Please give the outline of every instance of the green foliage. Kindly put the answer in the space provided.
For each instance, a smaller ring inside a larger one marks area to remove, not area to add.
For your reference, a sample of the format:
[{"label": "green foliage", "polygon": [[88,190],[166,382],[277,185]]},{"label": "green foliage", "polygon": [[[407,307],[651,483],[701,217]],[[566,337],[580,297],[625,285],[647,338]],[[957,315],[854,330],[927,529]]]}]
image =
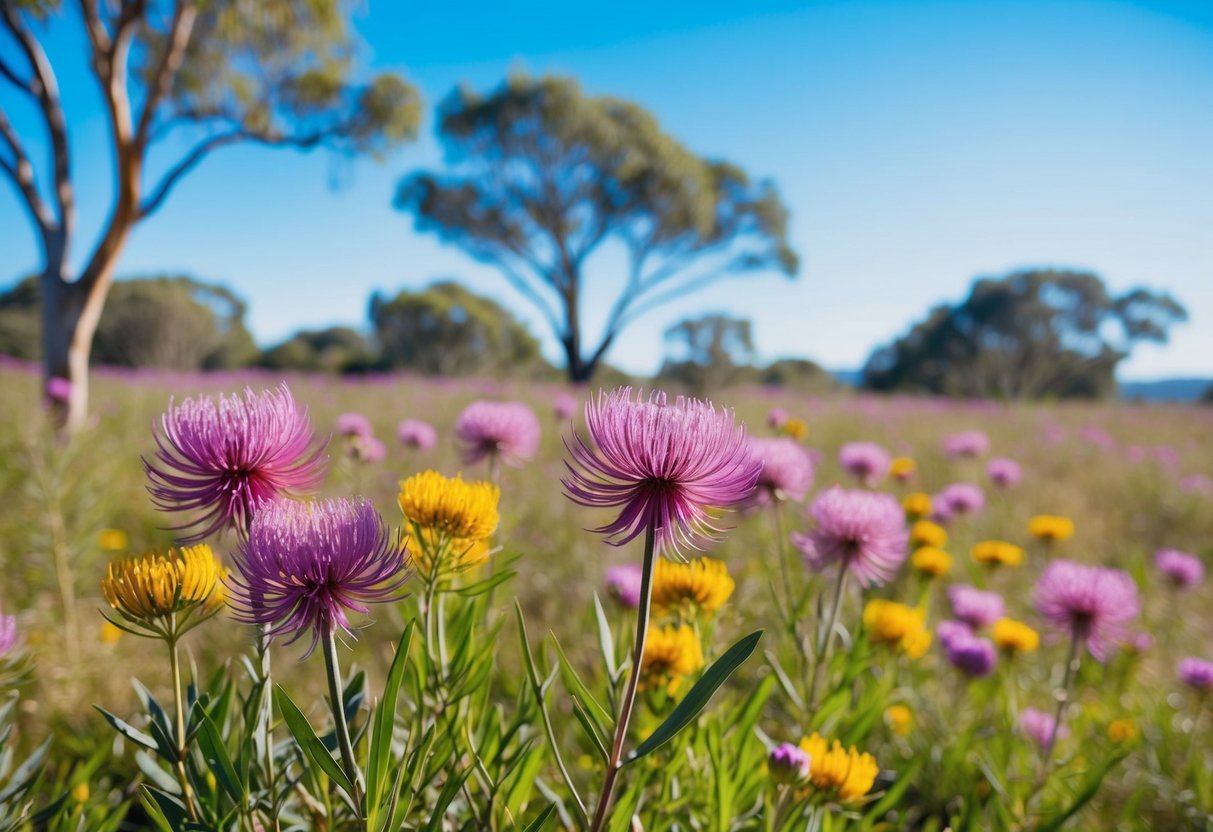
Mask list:
[{"label": "green foliage", "polygon": [[377,360],[371,346],[362,334],[349,327],[331,327],[320,330],[304,330],[296,333],[286,340],[266,350],[258,361],[259,365],[272,369],[332,373],[355,372],[373,367]]},{"label": "green foliage", "polygon": [[[752,183],[744,171],[728,162],[703,159],[662,130],[655,117],[635,103],[615,98],[587,96],[573,79],[548,76],[536,79],[516,73],[486,96],[460,87],[439,106],[439,130],[452,170],[447,173],[418,172],[401,183],[396,203],[401,210],[414,213],[418,229],[436,233],[480,260],[493,265],[544,315],[564,346],[570,379],[582,382],[590,377],[619,332],[642,313],[724,277],[774,270],[793,276],[799,263],[787,240],[787,211],[771,182]],[[628,273],[610,310],[601,339],[591,346],[580,317],[591,255],[608,245],[618,246],[628,257]]]},{"label": "green foliage", "polygon": [[1092,273],[1063,271],[1023,271],[999,279],[978,279],[962,304],[937,306],[906,335],[872,353],[864,369],[864,386],[878,390],[902,390],[935,394],[999,398],[1102,397],[1115,393],[1115,368],[1138,342],[1165,343],[1170,326],[1187,319],[1186,310],[1169,295],[1139,288],[1115,297],[1109,294],[1101,279]]},{"label": "green foliage", "polygon": [[40,329],[40,296],[37,277],[27,277],[0,294],[0,355],[6,355],[26,360],[36,360],[41,356]]},{"label": "green foliage", "polygon": [[454,281],[442,281],[419,291],[404,290],[389,299],[377,294],[371,298],[369,312],[379,345],[381,365],[388,369],[402,369],[433,376],[499,375],[509,373],[519,375],[540,374],[550,369],[541,356],[538,342],[509,310],[489,298],[475,294]]}]

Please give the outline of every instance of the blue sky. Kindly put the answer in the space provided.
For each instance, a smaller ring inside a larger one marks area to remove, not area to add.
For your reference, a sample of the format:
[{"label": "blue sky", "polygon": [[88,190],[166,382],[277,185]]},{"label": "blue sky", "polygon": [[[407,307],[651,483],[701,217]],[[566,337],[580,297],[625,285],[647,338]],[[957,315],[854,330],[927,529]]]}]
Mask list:
[{"label": "blue sky", "polygon": [[[662,2],[631,0],[592,6],[535,0],[511,3],[372,2],[358,16],[369,66],[400,68],[425,92],[428,114],[421,141],[383,164],[252,148],[225,149],[208,160],[135,235],[119,266],[121,275],[176,270],[226,282],[248,300],[253,334],[267,344],[302,326],[364,323],[368,296],[453,275],[515,308],[556,355],[542,320],[491,270],[413,229],[411,218],[390,208],[396,183],[411,170],[441,164],[431,108],[460,81],[488,89],[513,68],[576,75],[589,91],[629,97],[654,110],[667,130],[704,155],[724,157],[778,183],[792,212],[791,238],[804,263],[798,280],[766,275],[721,285],[639,320],[608,358],[633,372],[653,371],[661,359],[663,329],[687,315],[723,310],[752,318],[761,357],[808,356],[832,368],[858,368],[874,346],[903,331],[933,303],[964,296],[971,278],[1038,264],[1097,270],[1117,291],[1139,283],[1169,290],[1186,303],[1192,316],[1165,348],[1144,346],[1122,368],[1125,379],[1213,372],[1213,4],[1090,2]],[[104,117],[79,56],[83,36],[72,19],[51,34],[52,56],[59,59],[79,175],[82,231],[97,229],[110,187]],[[30,228],[11,190],[0,191],[0,281],[34,269],[38,258]],[[591,327],[617,278],[606,260],[592,276]],[[0,99],[19,127],[33,122],[5,88]]]}]

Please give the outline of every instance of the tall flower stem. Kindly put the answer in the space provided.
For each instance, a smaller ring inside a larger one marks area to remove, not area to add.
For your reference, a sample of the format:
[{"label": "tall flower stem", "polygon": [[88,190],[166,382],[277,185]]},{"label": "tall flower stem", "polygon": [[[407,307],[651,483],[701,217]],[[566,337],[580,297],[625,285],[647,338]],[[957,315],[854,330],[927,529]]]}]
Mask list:
[{"label": "tall flower stem", "polygon": [[616,780],[622,765],[623,748],[634,706],[641,670],[649,622],[653,575],[655,564],[655,530],[651,524],[646,531],[640,597],[637,612],[635,641],[629,678],[621,704],[610,756],[602,788],[589,832],[600,832],[608,817]]},{"label": "tall flower stem", "polygon": [[778,558],[780,567],[781,579],[784,587],[786,599],[786,607],[788,618],[787,624],[790,630],[793,631],[796,618],[795,597],[792,587],[788,562],[786,541],[782,513],[782,502],[779,498],[772,495],[772,510]]},{"label": "tall flower stem", "polygon": [[1083,639],[1081,634],[1077,629],[1072,632],[1062,684],[1058,696],[1058,704],[1048,742],[1044,750],[1041,779],[1047,777],[1057,738],[1061,729],[1066,710],[1069,703],[1071,686],[1080,664],[1080,656],[1079,649]]},{"label": "tall flower stem", "polygon": [[809,685],[808,696],[806,700],[809,710],[815,710],[817,705],[817,696],[822,666],[826,666],[828,673],[828,668],[833,640],[833,634],[840,608],[845,586],[848,569],[844,561],[840,566],[839,573],[829,613],[824,630],[820,632]]},{"label": "tall flower stem", "polygon": [[169,649],[175,709],[176,728],[175,733],[175,769],[182,792],[183,800],[191,819],[196,821],[200,820],[195,804],[195,798],[192,787],[189,781],[186,763],[188,748],[183,689],[177,640],[175,635],[166,639]]},{"label": "tall flower stem", "polygon": [[343,705],[341,676],[338,661],[336,635],[331,629],[323,637],[325,664],[331,705],[336,733],[345,772],[353,784],[355,793],[353,796],[359,821],[359,828],[365,828],[365,818],[363,802],[363,795],[365,787],[362,774],[356,762]]}]

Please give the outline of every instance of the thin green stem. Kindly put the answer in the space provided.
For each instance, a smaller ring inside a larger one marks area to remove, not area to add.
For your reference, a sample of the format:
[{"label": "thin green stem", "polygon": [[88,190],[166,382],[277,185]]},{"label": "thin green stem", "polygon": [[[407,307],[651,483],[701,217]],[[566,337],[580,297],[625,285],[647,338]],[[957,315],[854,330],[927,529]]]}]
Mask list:
[{"label": "thin green stem", "polygon": [[200,821],[192,786],[189,781],[186,763],[188,748],[184,703],[184,696],[177,640],[175,635],[166,640],[169,649],[175,710],[175,768],[179,784],[182,790],[183,801],[192,820]]},{"label": "thin green stem", "polygon": [[589,832],[600,832],[608,818],[616,780],[622,765],[623,748],[634,705],[639,682],[649,622],[655,557],[655,531],[651,525],[646,531],[640,597],[637,612],[635,641],[629,677],[622,702],[611,751],[602,788]]},{"label": "thin green stem", "polygon": [[823,664],[828,669],[834,631],[839,613],[848,571],[845,560],[839,567],[839,573],[829,613],[824,630],[819,632],[817,650],[815,654],[806,703],[809,710],[815,710],[817,705],[817,695]]},{"label": "thin green stem", "polygon": [[353,799],[357,810],[360,829],[365,827],[365,809],[363,797],[365,786],[362,774],[357,764],[345,715],[335,633],[331,631],[324,636],[324,654],[332,714],[344,769],[354,787]]},{"label": "thin green stem", "polygon": [[1052,759],[1054,747],[1063,723],[1065,712],[1069,703],[1071,685],[1079,667],[1081,658],[1079,650],[1083,635],[1077,630],[1072,631],[1063,680],[1058,696],[1058,704],[1048,742],[1044,750],[1044,757],[1042,767],[1042,779],[1047,777],[1050,764]]}]

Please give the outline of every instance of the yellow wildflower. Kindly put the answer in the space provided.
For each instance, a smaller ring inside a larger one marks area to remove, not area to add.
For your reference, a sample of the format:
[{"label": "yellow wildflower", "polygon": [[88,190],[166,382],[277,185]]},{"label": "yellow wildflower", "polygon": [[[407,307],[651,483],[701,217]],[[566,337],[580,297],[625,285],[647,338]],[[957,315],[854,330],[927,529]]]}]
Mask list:
[{"label": "yellow wildflower", "polygon": [[863,614],[863,623],[874,643],[898,646],[911,658],[916,659],[925,654],[931,643],[931,632],[925,628],[925,610],[882,599],[874,599],[865,606]]},{"label": "yellow wildflower", "polygon": [[108,604],[128,619],[158,627],[158,619],[165,619],[178,613],[200,611],[204,617],[218,611],[224,605],[224,587],[222,582],[228,571],[217,561],[209,545],[202,544],[178,549],[170,548],[163,554],[151,552],[139,557],[124,558],[110,561],[106,578],[101,581],[101,592]]},{"label": "yellow wildflower", "polygon": [[910,528],[910,539],[912,547],[917,548],[926,546],[941,548],[947,543],[948,537],[946,530],[939,525],[928,520],[917,520]]},{"label": "yellow wildflower", "polygon": [[1005,617],[995,622],[992,632],[993,641],[1001,649],[1008,652],[1018,653],[1035,651],[1039,647],[1040,637],[1038,632],[1025,623]]},{"label": "yellow wildflower", "polygon": [[801,741],[800,746],[810,757],[810,779],[815,788],[835,792],[840,800],[852,800],[863,796],[871,789],[879,772],[879,768],[874,758],[868,753],[861,753],[853,746],[846,750],[837,739],[831,744],[819,734],[815,733]]},{"label": "yellow wildflower", "polygon": [[916,472],[916,463],[912,458],[906,457],[897,457],[892,460],[889,467],[889,474],[895,479],[901,482],[907,481],[913,477]]},{"label": "yellow wildflower", "polygon": [[1030,519],[1028,529],[1034,537],[1047,543],[1054,543],[1063,542],[1073,536],[1075,529],[1074,521],[1067,517],[1051,515],[1037,515]]},{"label": "yellow wildflower", "polygon": [[654,565],[652,592],[653,608],[661,614],[687,606],[691,606],[709,615],[714,613],[729,599],[735,588],[735,583],[729,574],[725,562],[707,557],[692,560],[687,563],[677,563],[659,558]]},{"label": "yellow wildflower", "polygon": [[73,787],[71,791],[71,795],[76,802],[81,803],[87,802],[90,796],[90,788],[88,782],[82,782]]},{"label": "yellow wildflower", "polygon": [[951,569],[953,562],[951,555],[941,549],[930,546],[924,546],[915,550],[911,558],[911,564],[914,569],[921,573],[932,576],[941,576],[947,574]]},{"label": "yellow wildflower", "polygon": [[676,691],[684,677],[702,668],[704,663],[700,638],[691,627],[685,624],[680,626],[652,627],[648,630],[641,666],[640,689],[645,690],[663,688],[671,694]]},{"label": "yellow wildflower", "polygon": [[125,551],[128,547],[128,537],[125,531],[113,528],[106,528],[100,530],[97,534],[97,544],[102,550],[109,551]]},{"label": "yellow wildflower", "polygon": [[106,620],[101,624],[100,635],[100,640],[103,644],[110,645],[117,643],[121,638],[123,634],[122,630],[111,622]]},{"label": "yellow wildflower", "polygon": [[989,565],[996,565],[1015,566],[1023,562],[1024,552],[1022,548],[1006,541],[994,540],[986,540],[975,544],[971,550],[971,557],[976,562]]},{"label": "yellow wildflower", "polygon": [[885,710],[884,715],[886,722],[894,733],[899,736],[905,736],[909,734],[913,724],[913,717],[909,707],[899,704],[891,706]]},{"label": "yellow wildflower", "polygon": [[1138,730],[1136,725],[1131,719],[1117,719],[1108,724],[1107,733],[1110,740],[1115,743],[1122,743],[1129,742],[1136,739],[1138,735]]},{"label": "yellow wildflower", "polygon": [[500,492],[498,486],[486,481],[465,483],[460,476],[449,478],[431,470],[415,475],[400,483],[401,490],[398,496],[398,503],[405,517],[413,524],[450,538],[471,541],[483,541],[492,535],[500,522],[498,507]]},{"label": "yellow wildflower", "polygon": [[802,441],[808,436],[808,426],[806,422],[800,419],[792,418],[788,418],[779,429],[780,433],[798,441]]},{"label": "yellow wildflower", "polygon": [[922,492],[912,492],[904,497],[902,501],[902,507],[907,516],[913,519],[919,519],[930,515],[932,510],[932,500],[929,494]]}]

